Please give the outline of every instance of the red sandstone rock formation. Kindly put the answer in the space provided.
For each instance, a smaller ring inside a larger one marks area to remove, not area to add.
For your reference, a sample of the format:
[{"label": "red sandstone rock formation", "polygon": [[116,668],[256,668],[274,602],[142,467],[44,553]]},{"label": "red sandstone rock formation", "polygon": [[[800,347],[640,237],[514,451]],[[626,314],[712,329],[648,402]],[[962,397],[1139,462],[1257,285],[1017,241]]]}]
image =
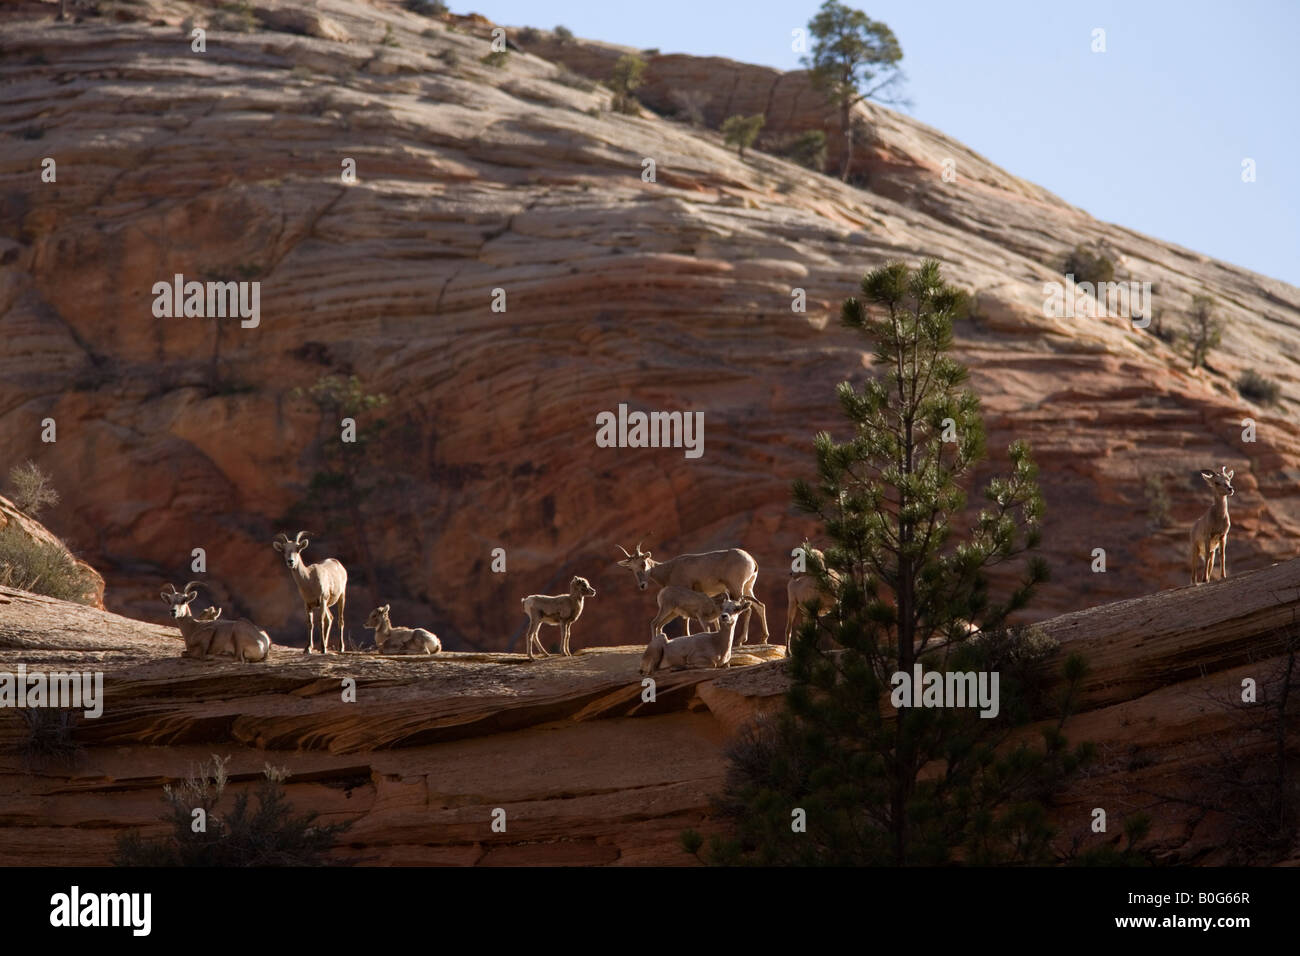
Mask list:
[{"label": "red sandstone rock formation", "polygon": [[[1300,290],[1093,218],[903,115],[865,106],[875,142],[863,155],[864,190],[757,152],[742,163],[711,133],[653,114],[632,118],[601,111],[609,93],[558,80],[559,66],[600,77],[621,49],[542,37],[499,68],[483,63],[488,22],[420,17],[390,3],[325,0],[309,16],[294,4],[254,4],[262,26],[248,33],[210,29],[206,54],[192,54],[181,20],[213,21],[214,4],[118,5],[112,15],[57,25],[28,6],[1,11],[4,97],[0,97],[0,435],[16,459],[34,453],[41,417],[55,416],[61,439],[41,451],[67,501],[52,525],[105,573],[109,608],[151,617],[160,581],[188,577],[193,547],[206,548],[209,585],[220,603],[265,624],[277,640],[301,640],[300,606],[269,540],[293,518],[315,533],[313,557],[340,556],[353,572],[350,631],[381,598],[455,647],[515,647],[523,629],[517,599],[583,573],[598,590],[576,644],[622,643],[653,611],[612,559],[643,536],[657,554],[741,545],[760,561],[759,594],[779,618],[789,552],[813,527],[790,509],[789,481],[811,471],[811,433],[840,427],[833,386],[870,365],[860,339],[837,328],[838,306],[864,271],[891,258],[941,257],[948,277],[976,293],[977,319],[959,323],[957,348],[985,405],[994,454],[1015,437],[1033,444],[1048,505],[1044,553],[1054,574],[1035,608],[1041,615],[1154,592],[1186,580],[1185,527],[1205,506],[1199,468],[1236,468],[1231,567],[1240,572],[1292,555],[1300,523],[1300,434],[1293,421]],[[327,374],[358,375],[368,390],[389,395],[391,482],[363,504],[381,594],[368,593],[353,519],[303,504],[318,470],[321,413],[293,394]],[[1116,250],[1118,278],[1155,282],[1158,306],[1171,322],[1198,292],[1216,296],[1228,325],[1211,375],[1122,319],[1047,319],[1042,288],[1072,245],[1100,238]],[[660,109],[680,86],[711,91],[707,114],[766,111],[774,133],[823,123],[803,77],[713,58],[653,56],[642,101]],[[261,325],[152,316],[153,284],[176,275],[261,281]],[[595,447],[595,415],[624,402],[638,408],[705,412],[705,454]],[[1242,400],[1230,383],[1246,367],[1281,381],[1285,403],[1271,412]],[[1170,498],[1170,524],[1154,526],[1145,483],[1153,475]],[[808,313],[791,313],[791,289],[807,290]],[[508,573],[490,571],[492,548],[506,548]],[[42,158],[57,159],[58,182],[41,182]],[[1092,573],[1091,552],[1106,549],[1107,573]],[[1245,417],[1257,421],[1258,441],[1240,440]],[[346,158],[356,160],[357,183],[339,180]],[[957,182],[942,182],[943,159],[955,159]],[[656,183],[641,180],[644,158],[656,160]],[[507,312],[491,310],[496,288],[507,290]]]}]

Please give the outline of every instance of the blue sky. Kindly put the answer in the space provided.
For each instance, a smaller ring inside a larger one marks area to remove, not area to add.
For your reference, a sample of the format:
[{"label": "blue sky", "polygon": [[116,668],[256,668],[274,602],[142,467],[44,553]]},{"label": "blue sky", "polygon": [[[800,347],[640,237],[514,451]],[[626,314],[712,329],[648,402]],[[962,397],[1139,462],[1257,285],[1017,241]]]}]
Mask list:
[{"label": "blue sky", "polygon": [[[1164,0],[1076,3],[993,0],[989,3],[874,0],[849,3],[893,28],[903,48],[912,115],[972,148],[1014,174],[1039,184],[1098,217],[1300,286],[1300,61],[1294,46],[1300,31],[1300,4],[1292,0],[1238,0],[1234,4]],[[477,12],[506,25],[567,26],[579,36],[670,52],[720,56],[787,69],[799,68],[790,33],[808,22],[821,0],[657,0],[649,5],[626,0],[476,0],[467,8],[452,0],[454,12]],[[1092,30],[1105,29],[1106,53],[1092,53]],[[1256,182],[1242,183],[1242,160],[1256,163]]]}]

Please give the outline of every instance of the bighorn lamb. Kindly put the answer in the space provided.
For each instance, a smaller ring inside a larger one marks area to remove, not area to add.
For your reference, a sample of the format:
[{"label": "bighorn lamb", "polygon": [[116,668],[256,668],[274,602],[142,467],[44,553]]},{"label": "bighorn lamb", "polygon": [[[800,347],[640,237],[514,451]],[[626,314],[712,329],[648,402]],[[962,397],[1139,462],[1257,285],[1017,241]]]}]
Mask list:
[{"label": "bighorn lamb", "polygon": [[650,626],[651,638],[677,617],[685,618],[687,625],[686,634],[690,634],[689,621],[694,619],[700,622],[701,630],[708,630],[707,625],[718,620],[721,610],[714,598],[701,592],[675,585],[668,585],[660,589],[656,596],[658,611]]},{"label": "bighorn lamb", "polygon": [[188,582],[183,591],[177,591],[169,582],[160,593],[163,601],[170,606],[173,618],[185,641],[186,649],[183,656],[203,659],[209,656],[230,656],[241,662],[260,662],[268,659],[271,642],[267,633],[248,620],[218,621],[222,610],[215,608],[206,609],[198,618],[192,617],[189,605],[197,596],[198,582]]},{"label": "bighorn lamb", "polygon": [[309,629],[309,643],[304,653],[314,652],[314,638],[319,620],[324,653],[329,654],[328,640],[333,619],[330,608],[337,604],[339,625],[339,651],[344,649],[345,594],[347,583],[347,571],[337,559],[329,558],[316,564],[306,565],[299,554],[310,544],[305,531],[299,531],[297,537],[291,541],[283,532],[277,535],[272,545],[284,555],[285,561],[296,583],[308,615]]},{"label": "bighorn lamb", "polygon": [[565,595],[551,596],[536,594],[525,597],[520,601],[529,619],[527,650],[530,661],[534,659],[533,644],[545,656],[549,656],[541,644],[538,633],[543,623],[562,626],[562,651],[564,655],[571,656],[569,645],[571,626],[582,613],[585,597],[594,596],[596,592],[585,578],[576,576],[571,579],[569,594]]},{"label": "bighorn lamb", "polygon": [[[757,563],[749,553],[739,548],[682,555],[667,561],[657,562],[651,559],[651,552],[643,552],[638,542],[636,555],[619,546],[626,557],[617,564],[633,571],[641,590],[646,590],[652,580],[657,586],[677,585],[714,597],[725,592],[750,599],[744,612],[745,620],[741,643],[747,643],[750,618],[754,608],[758,609],[765,643],[769,638],[764,605],[756,597],[753,590],[757,575]],[[690,633],[689,618],[685,629]]]},{"label": "bighorn lamb", "polygon": [[375,641],[378,652],[382,654],[436,654],[442,649],[439,638],[433,633],[422,628],[392,627],[390,619],[390,605],[386,604],[373,610],[369,615],[364,626],[375,631]]},{"label": "bighorn lamb", "polygon": [[729,667],[737,615],[747,609],[752,600],[746,596],[735,602],[727,595],[722,602],[718,620],[719,630],[678,637],[670,640],[661,630],[655,634],[643,655],[639,670],[642,675],[648,675],[659,669],[699,667]]},{"label": "bighorn lamb", "polygon": [[1211,471],[1201,471],[1201,476],[1210,486],[1215,496],[1215,501],[1210,507],[1195,523],[1190,533],[1191,583],[1196,586],[1203,559],[1204,580],[1208,583],[1214,567],[1216,551],[1219,556],[1221,579],[1226,578],[1226,544],[1230,523],[1226,498],[1235,494],[1231,482],[1236,470],[1229,471],[1221,465],[1221,474],[1216,474]]}]

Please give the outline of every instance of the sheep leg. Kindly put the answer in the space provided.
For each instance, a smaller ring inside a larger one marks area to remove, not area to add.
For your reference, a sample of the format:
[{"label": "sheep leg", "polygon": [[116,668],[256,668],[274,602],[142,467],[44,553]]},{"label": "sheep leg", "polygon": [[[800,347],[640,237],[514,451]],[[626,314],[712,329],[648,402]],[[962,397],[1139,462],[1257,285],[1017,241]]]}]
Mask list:
[{"label": "sheep leg", "polygon": [[1227,575],[1226,566],[1226,543],[1227,535],[1225,532],[1220,541],[1219,550],[1221,577],[1226,579]]},{"label": "sheep leg", "polygon": [[322,653],[329,654],[329,637],[332,629],[333,617],[329,610],[328,606],[322,602],[321,608],[323,633],[322,631],[323,643],[323,649]]},{"label": "sheep leg", "polygon": [[347,606],[343,601],[347,601],[347,591],[338,595],[338,653],[343,653],[343,612]]},{"label": "sheep leg", "polygon": [[316,630],[317,610],[314,606],[307,608],[309,629],[309,641],[308,646],[303,653],[309,654],[314,652],[314,638]]},{"label": "sheep leg", "polygon": [[570,645],[570,632],[572,622],[565,622],[562,626],[562,652],[564,656],[571,656]]}]

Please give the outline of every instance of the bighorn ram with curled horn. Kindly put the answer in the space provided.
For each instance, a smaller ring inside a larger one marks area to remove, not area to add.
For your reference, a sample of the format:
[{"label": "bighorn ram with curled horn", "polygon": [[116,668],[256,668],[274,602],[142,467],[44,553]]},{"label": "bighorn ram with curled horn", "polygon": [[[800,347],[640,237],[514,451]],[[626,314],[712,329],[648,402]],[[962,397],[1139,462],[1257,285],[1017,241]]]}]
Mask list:
[{"label": "bighorn ram with curled horn", "polygon": [[170,607],[173,618],[185,641],[186,649],[183,656],[199,658],[221,655],[230,656],[241,662],[259,662],[268,659],[271,642],[266,632],[248,620],[218,621],[220,609],[208,608],[198,618],[192,617],[189,605],[196,597],[200,582],[190,581],[181,592],[169,583],[161,590],[161,599]]},{"label": "bighorn ram with curled horn", "polygon": [[[754,608],[758,609],[765,643],[769,638],[765,607],[756,597],[753,590],[757,575],[757,562],[748,552],[737,548],[701,553],[684,554],[663,562],[652,561],[651,552],[642,550],[639,541],[635,555],[618,545],[625,556],[617,565],[633,571],[641,590],[646,590],[651,582],[660,587],[671,585],[687,588],[713,597],[727,593],[750,599],[743,612],[745,621],[740,644],[747,643],[750,618]],[[687,618],[686,629],[690,634],[690,622]]]},{"label": "bighorn ram with curled horn", "polygon": [[299,531],[295,539],[290,539],[283,533],[278,533],[273,543],[274,548],[283,554],[287,565],[296,583],[309,618],[309,643],[304,653],[314,652],[314,637],[319,620],[324,653],[329,654],[328,641],[333,619],[330,608],[337,604],[339,625],[339,651],[344,649],[344,620],[347,571],[337,559],[329,558],[316,564],[306,565],[299,554],[307,548],[309,541],[306,531]]}]

